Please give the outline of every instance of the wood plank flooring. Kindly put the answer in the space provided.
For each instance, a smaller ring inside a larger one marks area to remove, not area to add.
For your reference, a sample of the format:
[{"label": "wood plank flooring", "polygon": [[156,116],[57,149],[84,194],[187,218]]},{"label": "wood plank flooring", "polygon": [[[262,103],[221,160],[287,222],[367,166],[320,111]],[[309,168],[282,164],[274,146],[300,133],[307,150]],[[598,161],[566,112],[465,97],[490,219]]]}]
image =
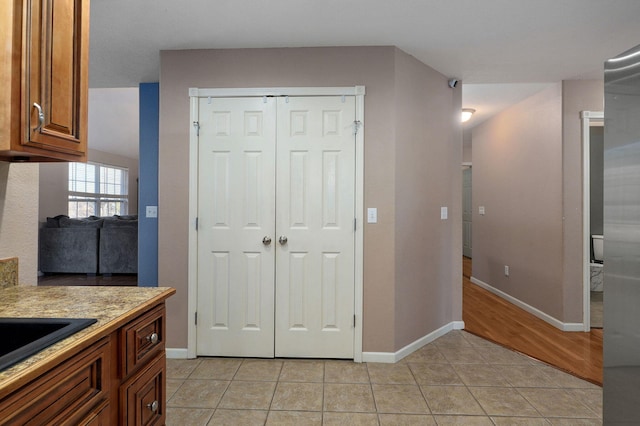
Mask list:
[{"label": "wood plank flooring", "polygon": [[589,332],[563,332],[556,328],[488,291],[474,284],[470,280],[472,266],[471,259],[463,258],[463,318],[465,325],[465,330],[486,339],[510,348],[552,365],[598,385],[602,385],[602,349],[603,329],[593,329]]},{"label": "wood plank flooring", "polygon": [[79,274],[46,274],[38,277],[38,286],[138,286],[137,274],[123,274],[101,275]]}]

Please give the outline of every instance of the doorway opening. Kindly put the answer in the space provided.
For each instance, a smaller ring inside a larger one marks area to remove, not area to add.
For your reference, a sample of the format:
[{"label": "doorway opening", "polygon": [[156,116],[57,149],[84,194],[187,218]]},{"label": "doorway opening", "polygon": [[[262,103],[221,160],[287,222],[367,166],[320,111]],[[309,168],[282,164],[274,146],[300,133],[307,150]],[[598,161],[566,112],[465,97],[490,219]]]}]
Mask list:
[{"label": "doorway opening", "polygon": [[581,111],[582,128],[583,174],[583,271],[583,331],[587,332],[594,328],[603,328],[602,310],[604,291],[602,280],[603,274],[603,265],[594,258],[594,238],[596,246],[602,241],[602,150],[602,138],[604,123],[604,113],[597,111]]}]

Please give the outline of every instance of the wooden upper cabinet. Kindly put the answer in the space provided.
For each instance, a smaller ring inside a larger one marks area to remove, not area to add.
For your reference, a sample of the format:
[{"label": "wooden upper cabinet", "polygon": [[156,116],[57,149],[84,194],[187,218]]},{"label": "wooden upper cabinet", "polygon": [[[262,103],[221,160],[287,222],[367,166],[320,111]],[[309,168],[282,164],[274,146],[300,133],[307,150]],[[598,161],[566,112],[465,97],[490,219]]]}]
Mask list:
[{"label": "wooden upper cabinet", "polygon": [[0,157],[15,161],[86,161],[87,147],[88,68],[89,48],[89,0],[3,0],[1,8],[0,36],[7,36],[6,40],[12,40],[10,52],[2,51],[0,76],[3,87],[11,87],[11,94],[2,95],[10,98],[10,108],[5,103],[0,112],[0,123],[3,127],[0,131]]}]

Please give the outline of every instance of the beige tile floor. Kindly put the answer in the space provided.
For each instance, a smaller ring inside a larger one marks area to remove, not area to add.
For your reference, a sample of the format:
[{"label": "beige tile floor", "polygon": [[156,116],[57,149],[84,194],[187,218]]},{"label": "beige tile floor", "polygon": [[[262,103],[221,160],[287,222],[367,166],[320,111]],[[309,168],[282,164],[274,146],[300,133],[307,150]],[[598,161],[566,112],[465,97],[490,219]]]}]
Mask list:
[{"label": "beige tile floor", "polygon": [[348,361],[320,360],[209,358],[167,361],[167,425],[193,426],[202,425],[569,425],[602,425],[602,388],[551,367],[462,331],[453,331],[427,345],[396,364],[363,363],[359,364]]}]

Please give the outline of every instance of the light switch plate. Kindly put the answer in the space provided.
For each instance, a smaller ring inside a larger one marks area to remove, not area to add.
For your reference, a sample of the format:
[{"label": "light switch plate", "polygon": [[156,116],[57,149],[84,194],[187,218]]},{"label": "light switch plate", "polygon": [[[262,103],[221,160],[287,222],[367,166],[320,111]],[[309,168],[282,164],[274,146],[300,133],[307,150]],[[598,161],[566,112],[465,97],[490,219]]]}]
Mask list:
[{"label": "light switch plate", "polygon": [[446,220],[448,217],[448,207],[441,207],[441,220]]},{"label": "light switch plate", "polygon": [[368,208],[367,211],[367,223],[377,223],[377,208]]},{"label": "light switch plate", "polygon": [[158,207],[156,206],[146,206],[146,217],[149,218],[157,218],[158,216]]},{"label": "light switch plate", "polygon": [[481,215],[485,215],[485,207],[483,206],[479,206],[479,214]]}]

